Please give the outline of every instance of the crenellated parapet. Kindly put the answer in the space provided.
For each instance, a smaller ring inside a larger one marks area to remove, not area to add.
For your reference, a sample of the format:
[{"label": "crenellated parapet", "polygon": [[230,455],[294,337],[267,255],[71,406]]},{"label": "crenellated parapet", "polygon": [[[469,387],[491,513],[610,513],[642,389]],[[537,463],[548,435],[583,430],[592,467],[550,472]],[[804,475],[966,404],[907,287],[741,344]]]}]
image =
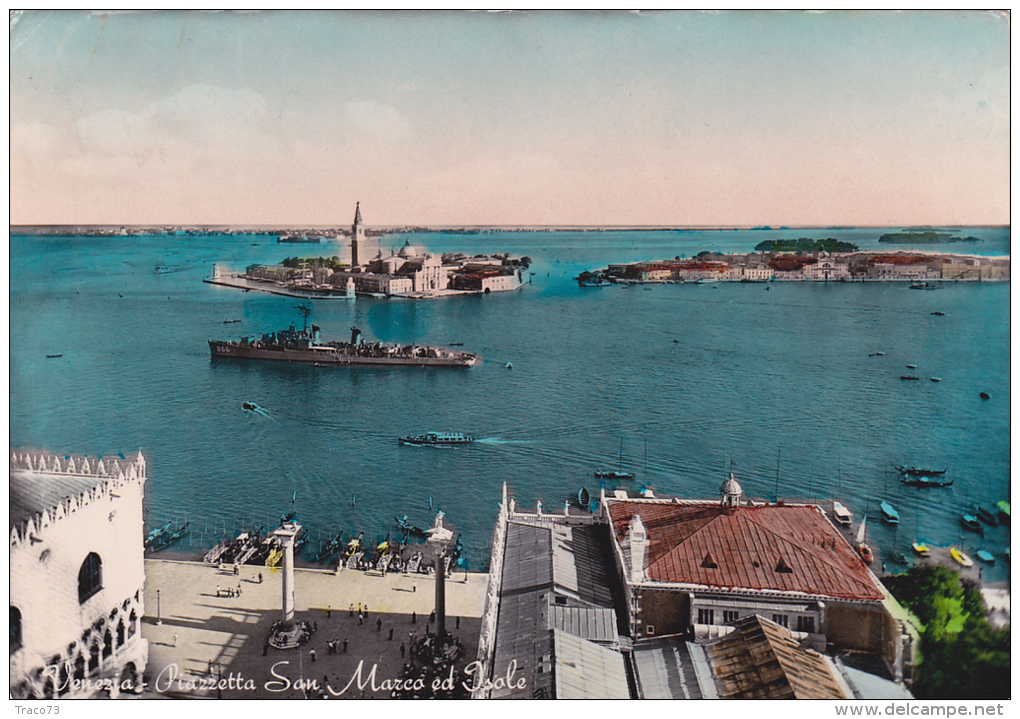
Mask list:
[{"label": "crenellated parapet", "polygon": [[118,490],[130,485],[143,483],[146,479],[146,461],[141,453],[125,456],[112,456],[103,458],[73,455],[58,456],[44,450],[26,449],[10,450],[10,474],[46,476],[61,480],[56,486],[60,488],[37,498],[38,502],[28,516],[17,516],[13,508],[10,532],[10,547],[14,549],[37,539],[44,529],[94,503],[116,497]]}]

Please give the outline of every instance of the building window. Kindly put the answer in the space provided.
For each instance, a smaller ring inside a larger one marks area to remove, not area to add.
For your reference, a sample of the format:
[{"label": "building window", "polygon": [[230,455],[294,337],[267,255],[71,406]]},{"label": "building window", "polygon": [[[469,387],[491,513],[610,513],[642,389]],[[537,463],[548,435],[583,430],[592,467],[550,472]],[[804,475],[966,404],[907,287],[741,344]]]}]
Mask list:
[{"label": "building window", "polygon": [[90,553],[85,559],[79,571],[78,578],[78,584],[79,602],[83,603],[98,592],[102,587],[102,565],[100,557],[95,553]]},{"label": "building window", "polygon": [[710,625],[714,624],[714,610],[710,609],[703,609],[699,608],[698,613],[698,624],[705,625]]},{"label": "building window", "polygon": [[797,622],[797,632],[814,633],[814,617],[810,616],[799,616]]},{"label": "building window", "polygon": [[772,621],[781,626],[788,629],[788,615],[782,614],[772,614]]},{"label": "building window", "polygon": [[739,612],[734,610],[723,610],[723,623],[728,625],[733,623],[737,621],[739,617]]},{"label": "building window", "polygon": [[20,611],[17,607],[9,606],[9,649],[11,653],[22,646],[22,620]]}]

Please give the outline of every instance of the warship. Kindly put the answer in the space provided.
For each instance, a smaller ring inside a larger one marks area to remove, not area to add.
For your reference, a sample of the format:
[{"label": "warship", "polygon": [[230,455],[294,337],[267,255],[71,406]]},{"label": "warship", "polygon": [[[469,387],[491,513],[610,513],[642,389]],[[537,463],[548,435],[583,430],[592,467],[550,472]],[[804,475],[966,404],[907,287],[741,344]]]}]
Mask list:
[{"label": "warship", "polygon": [[312,307],[301,304],[298,309],[303,315],[304,327],[297,330],[294,325],[285,330],[264,334],[260,338],[248,337],[233,341],[208,340],[212,358],[289,361],[319,366],[418,366],[468,367],[480,364],[481,359],[477,354],[440,347],[375,343],[364,342],[360,329],[352,326],[350,343],[320,341],[318,326],[307,323]]}]

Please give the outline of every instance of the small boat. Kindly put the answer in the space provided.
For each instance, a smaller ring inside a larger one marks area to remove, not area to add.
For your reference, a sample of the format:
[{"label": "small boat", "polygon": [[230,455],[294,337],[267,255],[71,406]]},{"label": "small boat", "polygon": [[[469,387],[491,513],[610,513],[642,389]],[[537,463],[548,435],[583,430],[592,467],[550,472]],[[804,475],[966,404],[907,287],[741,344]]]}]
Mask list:
[{"label": "small boat", "polygon": [[886,353],[880,351],[878,352],[874,352],[869,354],[869,357],[882,356],[886,355],[884,354]]},{"label": "small boat", "polygon": [[906,375],[900,376],[901,381],[902,380],[919,380],[919,376]]},{"label": "small boat", "polygon": [[897,465],[895,469],[903,474],[914,476],[934,476],[943,475],[948,471],[944,469],[940,470],[922,468],[918,468],[914,466],[909,466]]},{"label": "small boat", "polygon": [[857,550],[862,559],[866,564],[870,564],[873,560],[873,554],[870,548],[866,542],[866,534],[867,516],[865,515],[860,526],[856,537],[857,545]]},{"label": "small boat", "polygon": [[1010,524],[1010,503],[1004,500],[1000,500],[997,504],[998,512],[1000,521],[1004,524]]},{"label": "small boat", "polygon": [[904,475],[900,477],[900,482],[908,486],[921,487],[946,487],[953,485],[953,480],[942,480],[924,476],[918,476]]},{"label": "small boat", "polygon": [[986,400],[990,399],[990,398],[989,394],[985,392],[981,392],[979,396],[981,397],[979,398]]},{"label": "small boat", "polygon": [[873,560],[873,554],[869,546],[865,543],[860,543],[857,548],[858,552],[862,559],[866,564],[871,564]]},{"label": "small boat", "polygon": [[882,513],[882,517],[884,521],[890,524],[897,524],[901,521],[898,512],[892,505],[885,501],[880,502],[880,509]]},{"label": "small boat", "polygon": [[837,523],[844,526],[850,526],[852,523],[852,514],[848,508],[838,501],[833,501],[833,515]]},{"label": "small boat", "polygon": [[969,514],[965,514],[960,517],[960,525],[967,529],[983,536],[984,533],[983,526],[977,518],[976,516]]},{"label": "small boat", "polygon": [[62,352],[61,354],[48,354],[47,353],[46,358],[59,358],[63,356]]},{"label": "small boat", "polygon": [[583,508],[588,508],[590,501],[590,495],[587,489],[582,487],[578,492],[577,499],[579,506]]},{"label": "small boat", "polygon": [[996,516],[983,507],[977,507],[977,515],[980,520],[989,526],[994,527],[998,527],[998,520]]},{"label": "small boat", "polygon": [[239,323],[243,320],[239,319],[230,319],[228,320],[223,320],[224,325],[225,324]]},{"label": "small boat", "polygon": [[980,549],[974,554],[978,559],[988,564],[993,565],[995,564],[995,557],[991,553],[984,549]]},{"label": "small boat", "polygon": [[930,556],[930,547],[925,543],[918,541],[916,541],[911,544],[912,551],[920,557],[926,557]]},{"label": "small boat", "polygon": [[907,562],[907,557],[901,552],[897,550],[892,550],[889,555],[890,559],[895,563],[901,565],[905,565]]},{"label": "small boat", "polygon": [[929,282],[913,282],[909,287],[910,289],[915,290],[939,290],[943,288],[939,285],[937,285]]},{"label": "small boat", "polygon": [[914,364],[908,364],[905,366],[909,369],[916,369],[918,365]]},{"label": "small boat", "polygon": [[950,547],[950,554],[953,559],[963,567],[969,567],[973,566],[973,561],[967,554],[957,547]]},{"label": "small boat", "polygon": [[450,345],[448,346],[464,346],[464,343],[460,342],[453,342],[448,344]]},{"label": "small boat", "polygon": [[611,471],[595,470],[594,477],[602,479],[625,480],[635,479],[635,475],[632,473],[617,471]]},{"label": "small boat", "polygon": [[935,382],[941,382],[943,378],[939,377],[930,377],[930,381]]},{"label": "small boat", "polygon": [[931,315],[938,316],[945,316],[947,313],[940,311],[935,311],[930,313]]},{"label": "small boat", "polygon": [[242,410],[246,411],[255,412],[261,409],[256,403],[246,401],[241,403]]},{"label": "small boat", "polygon": [[414,435],[404,436],[399,438],[399,443],[404,445],[419,446],[449,446],[463,444],[469,444],[475,441],[471,436],[456,432],[428,432],[422,435]]}]

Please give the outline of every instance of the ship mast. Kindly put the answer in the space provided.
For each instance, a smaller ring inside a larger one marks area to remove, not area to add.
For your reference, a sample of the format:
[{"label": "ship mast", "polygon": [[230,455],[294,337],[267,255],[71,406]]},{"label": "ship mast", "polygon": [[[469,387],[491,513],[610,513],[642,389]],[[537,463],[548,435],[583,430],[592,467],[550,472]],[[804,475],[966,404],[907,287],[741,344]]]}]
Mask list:
[{"label": "ship mast", "polygon": [[303,304],[296,307],[302,315],[303,319],[303,331],[306,335],[308,331],[308,319],[312,310],[311,305]]}]

